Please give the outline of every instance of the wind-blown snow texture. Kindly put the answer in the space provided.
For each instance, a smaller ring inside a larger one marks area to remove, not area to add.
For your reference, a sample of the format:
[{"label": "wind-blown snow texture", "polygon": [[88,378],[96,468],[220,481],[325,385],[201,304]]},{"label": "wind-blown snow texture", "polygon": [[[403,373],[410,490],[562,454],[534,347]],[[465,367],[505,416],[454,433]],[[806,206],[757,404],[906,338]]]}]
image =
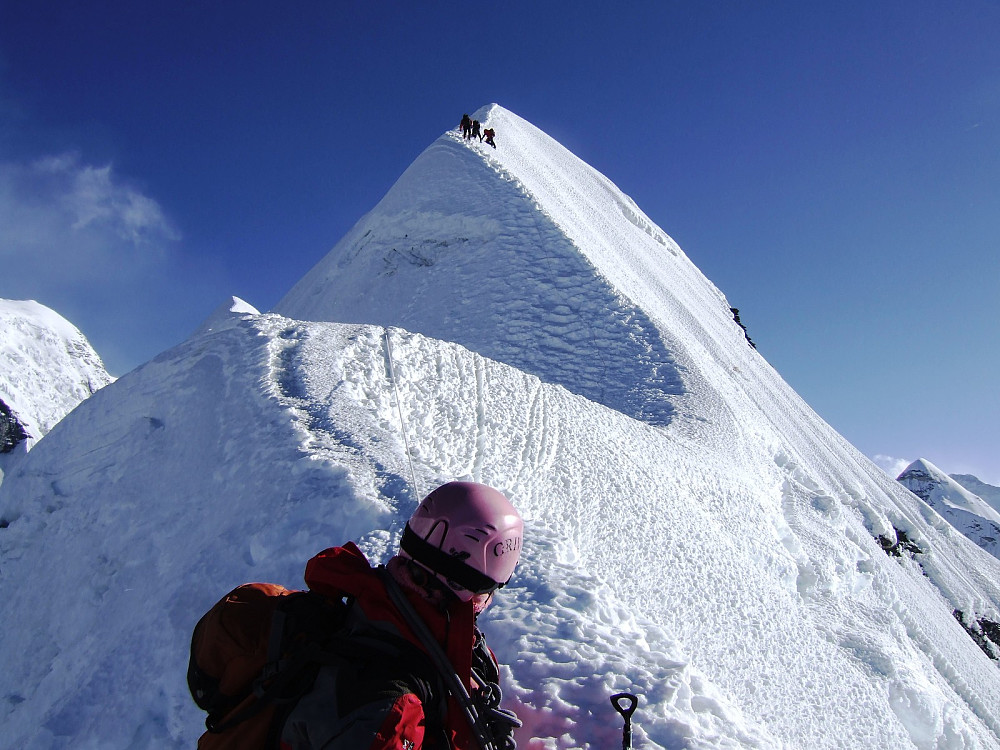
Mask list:
[{"label": "wind-blown snow texture", "polygon": [[0,300],[0,398],[16,416],[28,435],[25,447],[29,449],[81,401],[112,381],[100,358],[80,331],[56,312],[34,301]]},{"label": "wind-blown snow texture", "polygon": [[[621,722],[607,696],[627,689],[642,695],[635,734],[636,748],[1000,748],[1000,671],[953,618],[953,609],[998,621],[1000,565],[853,448],[813,413],[745,341],[724,299],[665,234],[613,185],[529,124],[495,105],[477,115],[497,130],[497,151],[446,133],[415,161],[392,190],[279,305],[280,314],[234,314],[95,394],[47,436],[0,488],[0,591],[6,631],[0,641],[0,698],[5,748],[190,748],[201,722],[184,686],[188,636],[199,615],[230,587],[251,579],[298,585],[308,556],[354,537],[374,560],[388,556],[420,494],[450,478],[471,478],[503,489],[526,517],[523,564],[485,619],[485,630],[505,667],[506,701],[526,721],[518,743],[533,748],[613,748],[621,743]],[[923,553],[890,558],[875,539],[904,531]],[[409,486],[408,441],[419,490]],[[400,401],[389,377],[390,346]]]},{"label": "wind-blown snow texture", "polygon": [[953,526],[978,545],[996,557],[1000,558],[1000,511],[996,510],[983,499],[970,491],[925,459],[919,459],[909,465],[898,477],[899,482],[923,500]]}]

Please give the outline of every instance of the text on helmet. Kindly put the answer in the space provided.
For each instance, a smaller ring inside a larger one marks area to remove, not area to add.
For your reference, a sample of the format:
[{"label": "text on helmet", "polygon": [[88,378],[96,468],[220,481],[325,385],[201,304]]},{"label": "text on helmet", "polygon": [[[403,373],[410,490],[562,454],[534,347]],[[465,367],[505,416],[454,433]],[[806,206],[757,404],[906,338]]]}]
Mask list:
[{"label": "text on helmet", "polygon": [[500,557],[506,554],[517,552],[521,549],[521,537],[514,537],[496,543],[493,547],[493,553],[495,557]]}]

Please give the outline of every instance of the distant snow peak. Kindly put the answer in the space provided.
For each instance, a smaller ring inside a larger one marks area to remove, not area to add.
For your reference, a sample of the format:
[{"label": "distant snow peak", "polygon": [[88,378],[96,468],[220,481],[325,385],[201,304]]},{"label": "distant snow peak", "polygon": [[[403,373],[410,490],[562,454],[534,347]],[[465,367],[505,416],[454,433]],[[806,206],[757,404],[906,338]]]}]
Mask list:
[{"label": "distant snow peak", "polygon": [[[82,401],[114,380],[106,370],[101,359],[82,333],[71,323],[53,310],[32,300],[24,301],[0,299],[0,394],[7,411],[16,418],[24,435],[25,446],[29,448]],[[13,440],[16,430],[8,418],[7,441]]]},{"label": "distant snow peak", "polygon": [[1000,558],[1000,513],[980,497],[966,489],[926,459],[917,459],[899,475],[898,481],[923,500],[959,531],[989,553]]},{"label": "distant snow peak", "polygon": [[234,314],[245,314],[260,315],[259,311],[253,306],[238,297],[232,296],[229,311]]},{"label": "distant snow peak", "polygon": [[238,297],[231,296],[211,313],[193,334],[198,336],[224,329],[231,326],[244,315],[261,315],[255,307]]}]

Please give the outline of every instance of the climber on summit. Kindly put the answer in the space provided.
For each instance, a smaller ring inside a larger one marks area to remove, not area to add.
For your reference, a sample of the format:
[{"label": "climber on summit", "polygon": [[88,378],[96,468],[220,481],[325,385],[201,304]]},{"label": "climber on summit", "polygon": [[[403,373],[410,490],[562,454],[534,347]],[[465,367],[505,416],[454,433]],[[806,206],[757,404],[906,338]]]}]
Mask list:
[{"label": "climber on summit", "polygon": [[461,130],[464,138],[469,139],[471,134],[472,124],[471,120],[468,114],[463,114],[460,125]]}]

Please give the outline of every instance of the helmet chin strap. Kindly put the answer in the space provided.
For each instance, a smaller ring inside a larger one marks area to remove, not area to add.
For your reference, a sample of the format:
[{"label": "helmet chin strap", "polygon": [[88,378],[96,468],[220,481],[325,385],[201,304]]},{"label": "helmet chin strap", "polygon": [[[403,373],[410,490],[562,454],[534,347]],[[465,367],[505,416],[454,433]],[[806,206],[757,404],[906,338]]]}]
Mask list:
[{"label": "helmet chin strap", "polygon": [[443,608],[458,598],[457,594],[444,584],[430,571],[417,561],[398,556],[389,561],[387,567],[401,585],[411,589],[432,603]]}]

